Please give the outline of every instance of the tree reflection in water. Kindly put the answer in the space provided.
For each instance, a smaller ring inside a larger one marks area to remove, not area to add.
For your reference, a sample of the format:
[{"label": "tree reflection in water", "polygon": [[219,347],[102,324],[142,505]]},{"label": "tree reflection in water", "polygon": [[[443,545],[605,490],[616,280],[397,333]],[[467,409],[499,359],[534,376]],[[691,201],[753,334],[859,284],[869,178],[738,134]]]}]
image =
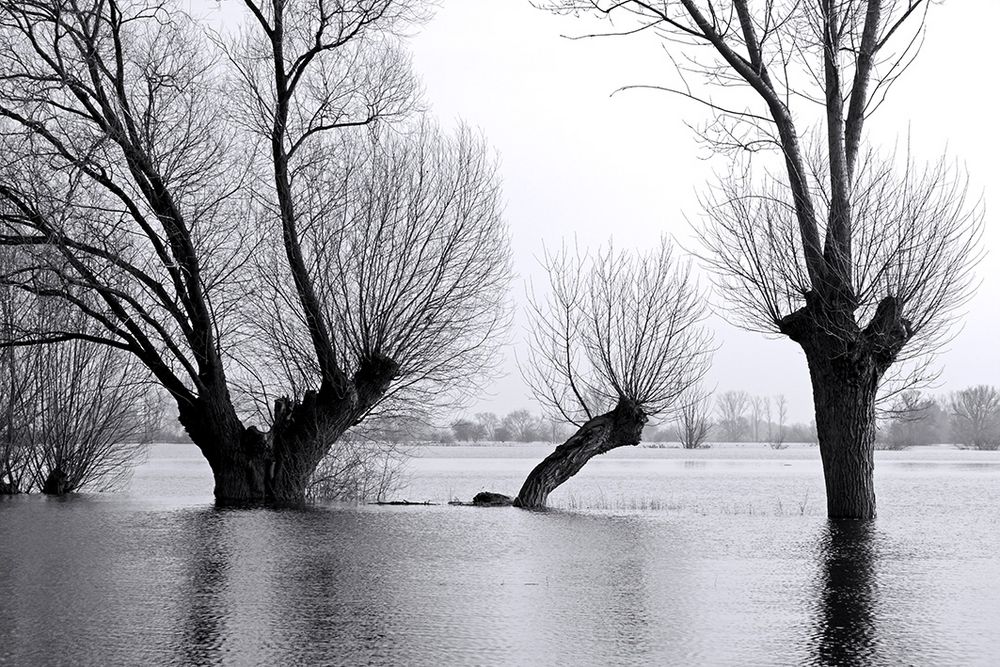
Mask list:
[{"label": "tree reflection in water", "polygon": [[227,541],[222,533],[224,529],[225,510],[206,509],[189,512],[185,517],[185,534],[191,537],[188,579],[183,589],[188,596],[187,613],[183,623],[183,641],[177,648],[183,652],[177,659],[177,664],[220,664],[222,657],[222,641],[226,616],[224,594],[231,557]]},{"label": "tree reflection in water", "polygon": [[811,654],[813,664],[826,665],[870,664],[878,651],[879,641],[878,594],[876,572],[878,533],[874,521],[852,520],[830,520],[822,533],[819,548],[820,573],[818,579],[818,603]]}]

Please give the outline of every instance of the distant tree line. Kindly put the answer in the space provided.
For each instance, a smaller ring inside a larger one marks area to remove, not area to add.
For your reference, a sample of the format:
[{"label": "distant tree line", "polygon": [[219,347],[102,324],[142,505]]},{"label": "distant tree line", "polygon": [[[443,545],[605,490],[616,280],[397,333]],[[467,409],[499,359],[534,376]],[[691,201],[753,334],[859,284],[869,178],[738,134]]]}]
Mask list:
[{"label": "distant tree line", "polygon": [[995,450],[1000,448],[1000,390],[993,386],[977,385],[947,395],[929,396],[917,391],[905,391],[895,399],[880,425],[878,440],[881,447],[887,449],[900,449],[908,446],[947,443],[967,448],[983,450]]},{"label": "distant tree line", "polygon": [[[880,412],[876,444],[883,449],[900,449],[914,445],[951,444],[966,448],[985,450],[1000,450],[1000,388],[978,384],[949,394],[934,396],[913,390],[904,391],[889,402],[889,406]],[[708,447],[710,443],[729,442],[762,442],[780,450],[788,443],[818,443],[815,421],[805,423],[787,423],[787,402],[783,394],[772,397],[749,394],[744,391],[726,391],[715,396],[713,400],[706,394],[684,403],[674,421],[647,426],[642,439],[655,443],[678,442],[689,448]]]}]

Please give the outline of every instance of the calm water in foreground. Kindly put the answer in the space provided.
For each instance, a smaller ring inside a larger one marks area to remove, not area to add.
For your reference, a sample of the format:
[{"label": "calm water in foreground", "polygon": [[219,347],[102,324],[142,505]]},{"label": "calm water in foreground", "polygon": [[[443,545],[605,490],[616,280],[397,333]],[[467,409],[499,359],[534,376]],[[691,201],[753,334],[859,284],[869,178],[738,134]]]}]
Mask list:
[{"label": "calm water in foreground", "polygon": [[[38,497],[0,499],[0,664],[413,664],[593,664],[999,664],[1000,655],[1000,456],[990,453],[927,450],[880,454],[876,473],[881,515],[873,524],[831,526],[823,518],[821,474],[815,449],[775,451],[751,447],[694,452],[634,450],[597,460],[552,501],[564,509],[535,514],[510,508],[323,506],[304,511],[214,510],[209,472],[192,446],[157,446],[126,492],[54,500]],[[483,488],[511,493],[545,448],[433,448],[409,464],[410,484],[397,495],[411,500],[468,498]]]}]

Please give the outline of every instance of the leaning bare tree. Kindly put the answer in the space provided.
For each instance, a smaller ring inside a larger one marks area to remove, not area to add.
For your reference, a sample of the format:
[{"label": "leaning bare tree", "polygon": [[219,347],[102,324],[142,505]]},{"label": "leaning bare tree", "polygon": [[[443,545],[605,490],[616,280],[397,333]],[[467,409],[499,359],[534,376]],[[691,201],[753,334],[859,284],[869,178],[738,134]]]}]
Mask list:
[{"label": "leaning bare tree", "polygon": [[[0,166],[0,243],[15,246],[30,262],[29,270],[3,271],[3,283],[60,300],[86,314],[102,328],[84,339],[134,354],[177,402],[180,421],[212,467],[218,503],[302,502],[310,475],[338,433],[361,420],[391,387],[409,359],[390,357],[398,348],[381,345],[378,317],[363,331],[362,355],[346,358],[337,345],[355,345],[330,320],[330,313],[350,306],[326,299],[312,273],[323,249],[309,246],[309,229],[317,225],[356,225],[360,209],[337,201],[341,191],[325,193],[320,175],[330,166],[337,175],[352,171],[336,137],[352,128],[378,129],[413,110],[416,86],[396,33],[417,15],[407,0],[272,2],[245,1],[246,21],[239,34],[208,38],[175,3],[146,0],[0,2],[0,149],[7,158]],[[275,399],[267,432],[249,424],[234,395],[253,365],[240,351],[253,298],[263,290],[250,266],[260,246],[274,237],[259,231],[279,230],[289,320],[304,322],[310,343],[308,366],[313,382]],[[381,267],[354,264],[346,286],[378,285],[376,298],[362,290],[363,307],[377,313],[399,296],[393,274],[373,276]],[[435,290],[422,331],[432,331],[454,292]],[[33,342],[44,345],[84,336],[53,329],[38,331]],[[476,200],[486,213],[468,220],[469,234],[481,219],[495,226],[489,200]],[[459,191],[435,210],[449,217],[467,195]],[[434,227],[430,237],[413,238],[414,250],[437,250]],[[504,258],[505,237],[481,251]],[[501,278],[509,269],[500,261],[495,268]],[[484,280],[485,290],[494,290],[498,281]]]},{"label": "leaning bare tree", "polygon": [[[531,297],[531,353],[522,367],[526,382],[551,418],[577,426],[577,431],[529,473],[515,499],[498,499],[525,508],[544,508],[550,492],[579,472],[591,458],[619,447],[639,444],[644,425],[650,417],[671,412],[677,399],[703,378],[710,361],[710,336],[701,324],[704,300],[692,277],[689,264],[676,261],[671,245],[665,239],[658,248],[643,254],[603,250],[590,257],[563,251],[545,256],[544,264],[549,278],[549,292],[544,298]],[[476,496],[493,504],[498,500],[496,493]]]},{"label": "leaning bare tree", "polygon": [[[773,148],[780,179],[738,168],[706,202],[710,224],[700,232],[729,310],[747,328],[788,336],[804,350],[811,377],[830,517],[874,517],[873,462],[876,396],[888,370],[904,357],[933,350],[969,293],[971,265],[977,256],[979,215],[965,206],[966,183],[940,164],[920,169],[909,159],[900,166],[863,148],[865,122],[919,49],[928,3],[924,0],[822,0],[752,3],[742,0],[724,2],[619,0],[553,0],[547,4],[558,10],[583,10],[620,20],[615,29],[628,33],[654,33],[671,43],[670,52],[687,59],[675,61],[684,85],[668,89],[703,102],[716,114],[702,136],[721,152],[754,156],[768,166],[765,149]],[[811,143],[801,121],[813,114],[824,128]],[[703,75],[709,87],[701,91],[686,84],[688,74]]]}]

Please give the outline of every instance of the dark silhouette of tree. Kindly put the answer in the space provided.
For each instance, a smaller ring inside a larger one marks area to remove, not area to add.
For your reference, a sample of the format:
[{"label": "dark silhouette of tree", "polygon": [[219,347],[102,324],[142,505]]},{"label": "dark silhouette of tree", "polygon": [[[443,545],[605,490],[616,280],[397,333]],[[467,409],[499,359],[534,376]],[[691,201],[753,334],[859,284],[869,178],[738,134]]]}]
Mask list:
[{"label": "dark silhouette of tree", "polygon": [[[735,157],[733,170],[704,201],[708,222],[699,232],[730,318],[747,328],[790,338],[804,351],[812,382],[829,517],[869,518],[876,514],[873,478],[876,398],[892,367],[937,349],[971,290],[971,267],[978,257],[979,213],[966,205],[966,181],[939,163],[922,169],[911,157],[901,163],[864,146],[865,123],[918,51],[929,1],[865,0],[749,3],[745,0],[654,2],[639,0],[550,0],[545,6],[566,13],[595,15],[614,21],[616,34],[655,33],[668,42],[682,83],[678,86],[649,86],[697,100],[711,109],[714,119],[700,134],[714,150]],[[821,129],[810,135],[803,124],[818,110]],[[693,74],[708,85],[703,90],[688,78]]]},{"label": "dark silhouette of tree", "polygon": [[[709,334],[701,325],[705,302],[690,274],[690,264],[676,261],[671,247],[665,239],[659,247],[645,253],[616,252],[611,246],[590,257],[563,251],[545,256],[544,265],[549,277],[549,291],[543,296],[531,295],[531,349],[521,369],[535,396],[552,418],[575,425],[579,429],[529,473],[513,503],[524,508],[542,508],[551,492],[582,469],[591,458],[622,446],[637,445],[648,418],[661,414],[669,417],[678,399],[701,380],[710,362]],[[496,495],[484,498],[495,503]]]},{"label": "dark silhouette of tree", "polygon": [[[423,123],[392,136],[384,126],[404,120],[418,105],[417,87],[397,34],[422,16],[408,0],[290,3],[245,1],[246,23],[232,39],[208,38],[175,4],[140,0],[36,1],[0,3],[0,149],[7,158],[0,165],[0,244],[16,247],[26,263],[0,273],[2,283],[65,302],[100,326],[96,334],[49,328],[35,333],[34,344],[84,340],[132,353],[176,401],[180,420],[213,469],[218,503],[301,503],[311,475],[337,438],[387,400],[418,386],[426,391],[471,359],[470,378],[503,317],[500,294],[509,270],[493,163],[467,131],[452,141]],[[249,410],[237,405],[237,392],[269,400]],[[272,244],[279,246],[281,265],[268,272],[254,269],[274,258]],[[248,422],[261,419],[266,431]]]}]

